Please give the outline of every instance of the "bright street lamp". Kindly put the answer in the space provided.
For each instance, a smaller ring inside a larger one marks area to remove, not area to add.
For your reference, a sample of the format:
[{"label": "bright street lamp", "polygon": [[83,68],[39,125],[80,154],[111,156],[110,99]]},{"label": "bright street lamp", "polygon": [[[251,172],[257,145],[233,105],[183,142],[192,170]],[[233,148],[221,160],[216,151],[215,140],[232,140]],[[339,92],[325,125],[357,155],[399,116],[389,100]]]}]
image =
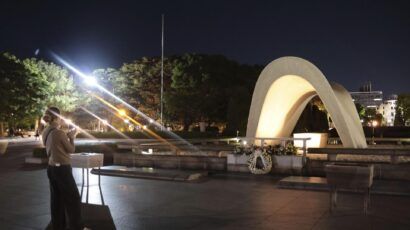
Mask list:
[{"label": "bright street lamp", "polygon": [[126,115],[126,111],[122,109],[118,111],[119,115],[121,116],[125,116]]},{"label": "bright street lamp", "polygon": [[375,120],[374,119],[371,123],[372,129],[372,144],[374,145],[375,144],[374,137],[374,129],[378,124],[379,123]]},{"label": "bright street lamp", "polygon": [[84,80],[85,84],[92,87],[97,85],[98,84],[96,78],[92,76],[87,76],[83,78],[85,79]]}]

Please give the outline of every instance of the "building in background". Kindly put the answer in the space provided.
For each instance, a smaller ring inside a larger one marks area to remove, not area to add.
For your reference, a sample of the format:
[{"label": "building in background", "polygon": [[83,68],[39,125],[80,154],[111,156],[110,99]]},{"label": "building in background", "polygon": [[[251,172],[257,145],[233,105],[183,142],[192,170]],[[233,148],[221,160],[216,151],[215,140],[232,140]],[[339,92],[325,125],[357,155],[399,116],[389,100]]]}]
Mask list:
[{"label": "building in background", "polygon": [[381,114],[383,117],[383,122],[379,125],[388,126],[394,126],[394,121],[396,113],[397,101],[397,95],[391,95],[383,100],[383,91],[373,91],[372,88],[371,81],[360,87],[359,92],[350,92],[354,103],[360,104],[362,106],[367,109],[374,109],[376,114]]},{"label": "building in background", "polygon": [[366,108],[372,108],[377,109],[383,102],[383,92],[381,91],[373,91],[372,89],[371,82],[368,82],[368,83],[364,85],[360,88],[358,92],[350,92],[351,95],[354,103],[357,103],[361,105]]},{"label": "building in background", "polygon": [[394,121],[396,113],[397,101],[397,95],[391,95],[385,99],[382,104],[379,105],[377,109],[377,113],[379,113],[383,115],[383,124],[381,125],[390,126],[394,126]]}]

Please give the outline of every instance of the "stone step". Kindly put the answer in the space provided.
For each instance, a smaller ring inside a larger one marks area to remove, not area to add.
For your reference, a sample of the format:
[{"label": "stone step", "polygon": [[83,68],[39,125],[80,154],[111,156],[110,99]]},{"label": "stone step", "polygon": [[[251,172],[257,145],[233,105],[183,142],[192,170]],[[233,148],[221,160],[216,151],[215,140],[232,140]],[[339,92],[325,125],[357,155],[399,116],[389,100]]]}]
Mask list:
[{"label": "stone step", "polygon": [[48,158],[44,158],[32,157],[26,157],[25,159],[25,163],[28,164],[47,164],[48,162]]},{"label": "stone step", "polygon": [[106,166],[99,169],[93,169],[91,172],[95,174],[101,173],[101,175],[113,176],[130,177],[134,178],[151,179],[165,180],[187,182],[197,182],[202,180],[209,175],[207,171],[195,171],[166,169],[162,169],[147,167],[137,167],[115,166]]},{"label": "stone step", "polygon": [[[316,190],[328,191],[329,189],[326,178],[324,177],[312,177],[294,176],[290,176],[284,178],[279,181],[277,185],[279,188],[288,189]],[[387,195],[391,195],[410,196],[410,184],[408,181],[390,180],[374,180],[373,184],[371,188],[371,194]],[[341,189],[341,191],[350,192],[363,192],[353,189]]]}]

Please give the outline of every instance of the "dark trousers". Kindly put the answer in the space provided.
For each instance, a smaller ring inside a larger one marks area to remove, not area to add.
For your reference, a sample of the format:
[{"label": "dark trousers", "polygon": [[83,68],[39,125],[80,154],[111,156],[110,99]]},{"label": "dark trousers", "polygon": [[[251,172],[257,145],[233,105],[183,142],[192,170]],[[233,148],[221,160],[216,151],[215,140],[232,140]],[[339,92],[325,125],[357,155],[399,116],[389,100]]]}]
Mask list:
[{"label": "dark trousers", "polygon": [[74,179],[72,173],[72,169],[70,165],[62,165],[60,166],[48,166],[47,172],[50,184],[51,204],[51,224],[54,230],[60,230],[71,229],[75,230],[82,229],[81,216],[81,199]]}]

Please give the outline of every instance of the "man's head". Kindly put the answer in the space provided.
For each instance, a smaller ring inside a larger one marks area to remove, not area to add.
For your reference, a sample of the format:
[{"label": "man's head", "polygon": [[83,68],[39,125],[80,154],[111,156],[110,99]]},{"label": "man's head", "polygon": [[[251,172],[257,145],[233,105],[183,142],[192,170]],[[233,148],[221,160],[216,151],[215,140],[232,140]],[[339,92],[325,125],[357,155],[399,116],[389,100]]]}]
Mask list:
[{"label": "man's head", "polygon": [[56,107],[49,107],[46,111],[44,115],[43,120],[48,123],[50,123],[54,121],[59,121],[60,117],[60,110]]}]

